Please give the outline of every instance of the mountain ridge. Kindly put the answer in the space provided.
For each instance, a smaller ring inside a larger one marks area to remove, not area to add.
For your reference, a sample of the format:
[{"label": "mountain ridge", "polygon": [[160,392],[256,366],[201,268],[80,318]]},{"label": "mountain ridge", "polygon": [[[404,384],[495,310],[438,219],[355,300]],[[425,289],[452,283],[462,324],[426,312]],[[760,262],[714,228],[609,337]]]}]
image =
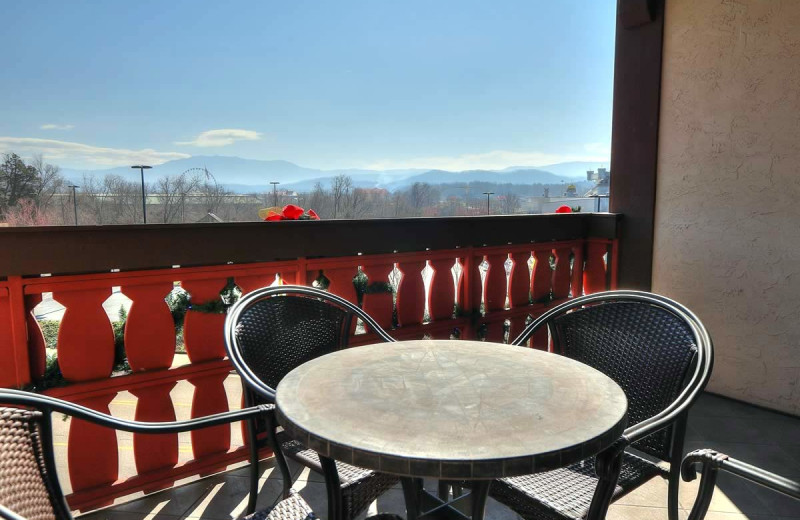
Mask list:
[{"label": "mountain ridge", "polygon": [[[166,175],[174,176],[193,168],[198,169],[206,168],[218,183],[233,191],[243,193],[271,188],[270,182],[275,181],[281,184],[281,188],[296,191],[310,191],[317,182],[327,186],[339,174],[350,175],[355,187],[397,189],[402,189],[416,182],[426,182],[430,184],[485,182],[520,184],[556,184],[560,182],[575,182],[584,175],[587,169],[594,169],[597,163],[576,161],[539,167],[511,167],[498,170],[476,170],[450,171],[438,169],[402,169],[376,170],[353,168],[324,170],[305,167],[283,160],[265,160],[215,155],[211,156],[198,156],[170,161],[154,167],[145,173],[145,180],[151,182]],[[139,180],[140,172],[127,166],[100,170],[82,170],[62,168],[62,176],[79,185],[84,175],[97,176],[118,175],[128,180]]]}]

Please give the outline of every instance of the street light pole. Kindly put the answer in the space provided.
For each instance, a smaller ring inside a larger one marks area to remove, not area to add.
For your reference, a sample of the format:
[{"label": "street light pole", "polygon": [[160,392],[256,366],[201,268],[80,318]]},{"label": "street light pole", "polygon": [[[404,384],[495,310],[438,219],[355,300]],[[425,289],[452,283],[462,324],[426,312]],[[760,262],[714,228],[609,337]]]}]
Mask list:
[{"label": "street light pole", "polygon": [[277,207],[278,206],[277,191],[277,185],[281,183],[277,181],[272,181],[269,183],[273,185],[274,202],[274,206]]},{"label": "street light pole", "polygon": [[495,193],[490,191],[488,192],[483,192],[487,197],[487,215],[490,215],[490,196]]},{"label": "street light pole", "polygon": [[140,169],[141,177],[142,206],[143,210],[143,223],[145,224],[147,223],[146,216],[146,199],[144,177],[144,172],[143,174],[144,169],[150,169],[153,167],[146,165],[135,165],[130,167],[133,169]]},{"label": "street light pole", "polygon": [[72,189],[73,204],[74,210],[74,214],[75,226],[79,225],[78,224],[77,206],[76,195],[76,189],[80,187],[81,186],[73,185],[68,185],[67,187]]}]

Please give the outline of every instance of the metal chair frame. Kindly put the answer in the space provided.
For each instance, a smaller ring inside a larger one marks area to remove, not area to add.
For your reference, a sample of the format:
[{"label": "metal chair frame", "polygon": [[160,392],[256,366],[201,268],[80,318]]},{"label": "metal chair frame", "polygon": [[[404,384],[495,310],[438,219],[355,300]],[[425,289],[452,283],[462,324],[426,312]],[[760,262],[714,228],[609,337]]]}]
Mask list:
[{"label": "metal chair frame", "polygon": [[689,453],[683,460],[681,467],[681,473],[683,480],[689,482],[697,479],[698,469],[701,474],[701,481],[697,497],[688,518],[690,520],[700,520],[705,517],[712,499],[719,471],[727,472],[798,500],[800,500],[800,482],[796,482],[776,474],[727,456],[712,449],[700,449]]},{"label": "metal chair frame", "polygon": [[[18,390],[0,389],[0,404],[5,404],[34,409],[42,413],[40,428],[41,432],[42,456],[46,467],[45,484],[51,494],[51,502],[57,518],[72,519],[71,514],[57,476],[53,447],[52,424],[52,412],[58,412],[105,427],[140,434],[178,433],[250,419],[262,416],[273,416],[275,407],[271,405],[260,405],[239,410],[235,410],[183,421],[159,422],[149,422],[133,421],[114,417],[77,404],[47,396]],[[0,505],[0,519],[21,520],[20,515]]]},{"label": "metal chair frame", "polygon": [[591,305],[609,302],[636,302],[662,308],[673,314],[685,323],[692,332],[697,349],[681,392],[668,406],[654,416],[628,427],[612,447],[597,455],[595,470],[599,479],[587,517],[591,519],[604,518],[611,501],[620,472],[624,451],[634,443],[650,435],[674,425],[670,444],[668,512],[670,520],[677,520],[679,511],[678,494],[681,461],[684,442],[688,410],[703,390],[710,377],[713,365],[713,346],[710,336],[700,320],[686,307],[664,296],[641,291],[620,290],[596,293],[574,298],[547,311],[530,323],[511,344],[523,347],[527,341],[540,327],[547,325],[551,333],[550,323],[554,318],[570,311]]},{"label": "metal chair frame", "polygon": [[[316,288],[297,285],[283,285],[257,289],[245,295],[230,309],[226,318],[224,331],[226,348],[229,358],[242,379],[243,391],[246,406],[251,406],[258,397],[274,405],[276,390],[261,380],[244,359],[236,335],[236,328],[243,313],[265,299],[276,297],[298,297],[313,298],[342,308],[347,314],[344,330],[350,330],[353,316],[360,319],[370,331],[386,342],[396,341],[370,316],[360,308],[342,297]],[[342,518],[343,499],[339,474],[334,461],[325,457],[319,457],[325,477],[328,501],[328,516],[331,520]],[[274,421],[274,417],[270,417],[267,424],[267,434],[272,445],[276,447],[275,458],[284,480],[284,496],[288,494],[291,479],[287,463],[277,438],[277,425]],[[247,434],[251,460],[251,471],[257,472],[258,462],[257,423],[254,417],[247,421]],[[257,473],[251,480],[251,493],[247,508],[248,513],[254,511],[257,495]],[[347,348],[348,338],[346,334],[339,348]]]}]

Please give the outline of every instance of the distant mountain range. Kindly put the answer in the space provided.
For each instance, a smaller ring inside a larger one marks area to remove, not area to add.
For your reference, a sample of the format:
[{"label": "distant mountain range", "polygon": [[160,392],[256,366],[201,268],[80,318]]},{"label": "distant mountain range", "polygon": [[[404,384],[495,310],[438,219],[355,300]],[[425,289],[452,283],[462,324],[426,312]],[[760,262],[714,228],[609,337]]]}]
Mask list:
[{"label": "distant mountain range", "polygon": [[[491,170],[473,170],[453,172],[440,170],[410,169],[377,170],[355,169],[323,170],[303,167],[287,161],[277,160],[258,160],[224,156],[194,156],[189,158],[174,160],[157,166],[144,174],[149,182],[166,175],[177,175],[192,168],[206,168],[221,185],[234,192],[243,193],[272,189],[270,181],[281,182],[280,188],[302,192],[311,190],[317,182],[328,187],[334,177],[340,174],[350,175],[356,187],[373,188],[379,187],[391,190],[402,189],[416,182],[425,182],[432,184],[482,182],[524,184],[553,184],[586,180],[585,172],[597,168],[599,164],[592,162],[568,162],[536,167],[518,166],[495,171]],[[62,168],[62,174],[69,180],[79,184],[84,175],[100,177],[110,174],[119,175],[130,180],[139,179],[139,171],[126,166],[102,170],[79,170]]]}]

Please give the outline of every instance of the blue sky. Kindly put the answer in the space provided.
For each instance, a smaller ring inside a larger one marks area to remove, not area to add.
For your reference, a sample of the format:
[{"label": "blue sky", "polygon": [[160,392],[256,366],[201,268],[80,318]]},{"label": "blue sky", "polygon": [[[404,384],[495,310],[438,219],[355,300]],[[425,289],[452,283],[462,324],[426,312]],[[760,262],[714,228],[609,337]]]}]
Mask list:
[{"label": "blue sky", "polygon": [[567,160],[608,161],[610,143],[615,0],[429,1],[266,1],[202,2],[198,1],[68,2],[61,0],[0,3],[4,26],[0,36],[0,71],[0,152],[16,151],[25,157],[37,152],[65,167],[98,169],[140,162],[158,163],[191,155],[231,155],[260,159],[285,159],[309,167],[437,168],[454,169],[539,165]]}]

